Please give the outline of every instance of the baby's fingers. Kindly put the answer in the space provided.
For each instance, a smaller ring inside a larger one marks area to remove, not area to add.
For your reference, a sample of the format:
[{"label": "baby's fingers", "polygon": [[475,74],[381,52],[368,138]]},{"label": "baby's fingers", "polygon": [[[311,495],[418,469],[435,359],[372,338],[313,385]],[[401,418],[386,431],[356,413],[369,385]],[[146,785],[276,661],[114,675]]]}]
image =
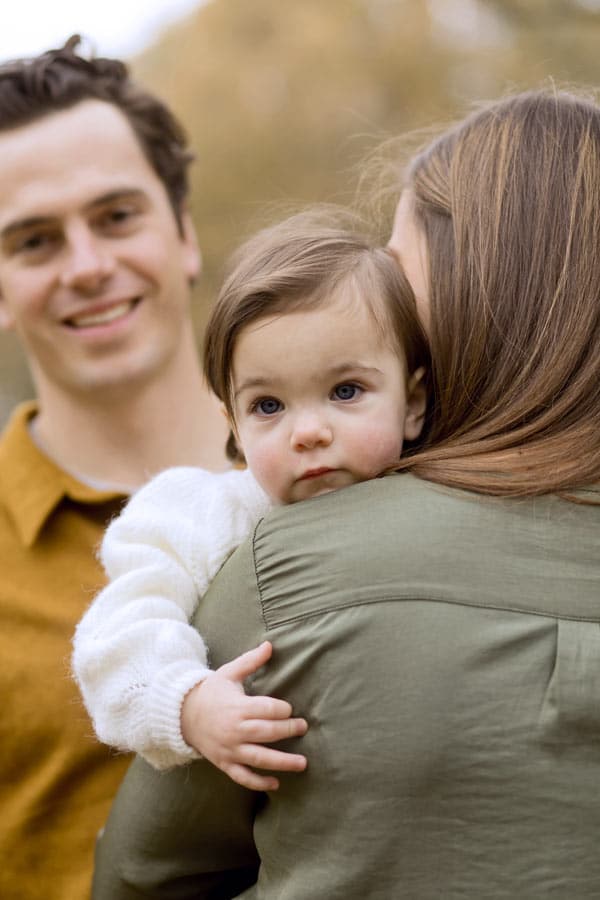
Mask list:
[{"label": "baby's fingers", "polygon": [[308,725],[305,719],[299,718],[284,718],[279,720],[263,719],[248,719],[240,723],[240,730],[243,735],[243,740],[247,742],[260,743],[270,743],[304,735],[308,729]]},{"label": "baby's fingers", "polygon": [[245,766],[250,766],[254,769],[267,769],[273,771],[296,772],[304,771],[307,764],[306,757],[299,754],[288,753],[256,744],[246,744],[239,747],[235,755],[236,763]]},{"label": "baby's fingers", "polygon": [[258,774],[246,766],[234,763],[222,768],[223,771],[235,782],[248,789],[258,791],[273,791],[278,789],[279,785],[278,779],[274,776]]},{"label": "baby's fingers", "polygon": [[221,666],[217,671],[231,681],[242,682],[250,675],[254,673],[265,664],[270,658],[272,654],[272,646],[270,642],[266,641],[257,647],[240,655],[228,663]]},{"label": "baby's fingers", "polygon": [[293,710],[290,703],[281,699],[265,696],[258,696],[246,695],[241,699],[240,704],[243,711],[244,718],[248,720],[256,719],[273,720],[280,720],[289,719],[292,715]]}]

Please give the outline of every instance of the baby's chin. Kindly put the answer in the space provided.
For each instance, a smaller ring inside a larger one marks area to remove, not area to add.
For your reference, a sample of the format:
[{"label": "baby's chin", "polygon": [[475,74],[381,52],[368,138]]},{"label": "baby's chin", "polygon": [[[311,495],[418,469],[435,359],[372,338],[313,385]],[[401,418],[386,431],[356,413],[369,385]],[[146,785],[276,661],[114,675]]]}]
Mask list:
[{"label": "baby's chin", "polygon": [[291,487],[285,500],[278,500],[279,504],[290,504],[311,499],[338,491],[367,479],[357,477],[346,471],[337,470],[312,479],[298,481]]}]

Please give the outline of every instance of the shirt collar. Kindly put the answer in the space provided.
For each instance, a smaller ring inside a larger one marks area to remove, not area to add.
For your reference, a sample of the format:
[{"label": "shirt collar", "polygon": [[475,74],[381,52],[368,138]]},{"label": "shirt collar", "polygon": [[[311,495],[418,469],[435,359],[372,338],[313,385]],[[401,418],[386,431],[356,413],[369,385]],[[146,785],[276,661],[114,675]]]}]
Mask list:
[{"label": "shirt collar", "polygon": [[98,490],[82,483],[64,471],[38,448],[29,434],[28,421],[38,412],[35,401],[20,405],[12,414],[0,443],[0,492],[22,542],[27,547],[31,547],[39,536],[45,524],[64,498],[83,504],[99,504],[122,498],[125,494],[112,490]]}]

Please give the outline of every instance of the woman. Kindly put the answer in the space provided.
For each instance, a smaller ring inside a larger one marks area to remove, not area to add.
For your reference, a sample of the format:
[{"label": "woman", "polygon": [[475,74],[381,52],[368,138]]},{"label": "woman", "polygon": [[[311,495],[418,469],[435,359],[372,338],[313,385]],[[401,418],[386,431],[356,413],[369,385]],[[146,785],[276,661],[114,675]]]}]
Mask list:
[{"label": "woman", "polygon": [[492,105],[444,134],[414,159],[398,208],[390,247],[404,264],[429,330],[433,353],[436,406],[431,442],[435,447],[409,465],[417,475],[446,484],[492,494],[513,496],[563,492],[586,486],[600,479],[599,361],[600,268],[595,264],[600,250],[600,113],[597,104],[569,95],[531,91]]},{"label": "woman", "polygon": [[567,95],[535,92],[496,103],[443,135],[412,162],[390,245],[408,273],[433,346],[435,395],[428,446],[404,461],[404,472],[272,513],[224,567],[202,605],[197,621],[218,665],[268,636],[274,647],[273,662],[252,682],[256,692],[285,696],[311,724],[301,746],[310,763],[306,773],[283,778],[278,794],[256,798],[202,763],[161,776],[136,761],[120,793],[99,850],[95,897],[116,899],[129,897],[394,898],[590,898],[600,896],[600,860],[596,848],[600,816],[600,533],[600,111],[595,104]]}]

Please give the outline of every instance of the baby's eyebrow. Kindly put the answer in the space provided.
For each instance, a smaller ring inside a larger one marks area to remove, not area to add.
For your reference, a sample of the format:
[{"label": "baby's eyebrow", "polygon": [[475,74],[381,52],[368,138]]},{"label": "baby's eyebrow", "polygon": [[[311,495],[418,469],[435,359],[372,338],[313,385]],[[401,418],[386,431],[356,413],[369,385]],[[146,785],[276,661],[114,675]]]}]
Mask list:
[{"label": "baby's eyebrow", "polygon": [[333,366],[326,370],[326,374],[332,377],[340,377],[351,372],[353,373],[360,372],[367,374],[375,374],[381,371],[377,366],[367,366],[359,362],[349,361]]},{"label": "baby's eyebrow", "polygon": [[262,389],[268,386],[270,383],[265,377],[252,377],[244,380],[234,391],[233,395],[234,399],[239,395],[245,391],[251,390]]},{"label": "baby's eyebrow", "polygon": [[[334,365],[322,371],[322,374],[325,378],[333,380],[359,374],[368,375],[376,375],[382,372],[377,366],[368,366],[356,361],[346,361]],[[273,380],[258,376],[245,378],[233,392],[233,399],[236,400],[240,395],[246,391],[265,390],[276,390]]]}]

